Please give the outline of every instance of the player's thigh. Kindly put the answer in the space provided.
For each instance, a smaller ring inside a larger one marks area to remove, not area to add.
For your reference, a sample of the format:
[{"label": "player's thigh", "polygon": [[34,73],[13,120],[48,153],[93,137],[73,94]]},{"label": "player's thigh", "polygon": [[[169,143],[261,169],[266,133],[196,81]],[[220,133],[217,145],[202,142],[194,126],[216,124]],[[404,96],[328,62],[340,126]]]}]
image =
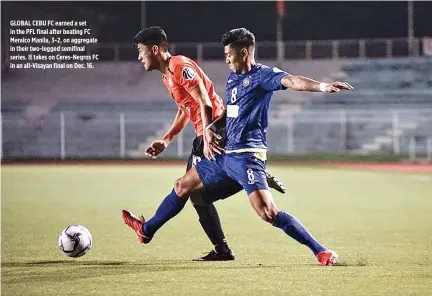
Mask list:
[{"label": "player's thigh", "polygon": [[239,153],[227,154],[225,155],[226,159],[224,163],[224,168],[229,176],[241,185],[246,191],[248,195],[257,190],[269,190],[269,188],[265,172],[266,165],[265,161],[262,160],[255,157],[254,153]]},{"label": "player's thigh", "polygon": [[251,204],[253,208],[260,217],[264,220],[268,222],[273,222],[278,212],[278,210],[270,191],[266,189],[261,189],[263,190],[258,190],[254,191],[248,195]]},{"label": "player's thigh", "polygon": [[217,182],[212,183],[211,187],[204,187],[203,189],[196,192],[190,195],[190,200],[193,205],[199,205],[210,204],[216,202],[216,201],[225,199],[236,194],[241,191],[242,191],[243,187],[235,181],[228,177],[221,179]]},{"label": "player's thigh", "polygon": [[238,192],[242,191],[243,187],[233,179],[226,175],[226,178],[220,178],[217,182],[213,182],[211,186],[205,188],[205,190],[201,192],[202,196],[201,197],[204,203],[208,204],[221,200],[225,199],[238,193]]}]

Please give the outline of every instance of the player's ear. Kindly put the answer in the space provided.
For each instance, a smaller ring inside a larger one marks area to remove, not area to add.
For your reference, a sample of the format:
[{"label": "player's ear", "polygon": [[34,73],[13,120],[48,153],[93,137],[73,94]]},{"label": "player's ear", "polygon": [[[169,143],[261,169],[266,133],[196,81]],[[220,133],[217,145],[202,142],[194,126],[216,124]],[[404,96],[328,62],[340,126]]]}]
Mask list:
[{"label": "player's ear", "polygon": [[153,45],[151,48],[152,53],[155,55],[157,55],[157,54],[159,50],[159,46],[157,45]]},{"label": "player's ear", "polygon": [[242,48],[240,52],[242,57],[242,60],[245,61],[246,61],[249,54],[249,53],[247,49],[248,48]]}]

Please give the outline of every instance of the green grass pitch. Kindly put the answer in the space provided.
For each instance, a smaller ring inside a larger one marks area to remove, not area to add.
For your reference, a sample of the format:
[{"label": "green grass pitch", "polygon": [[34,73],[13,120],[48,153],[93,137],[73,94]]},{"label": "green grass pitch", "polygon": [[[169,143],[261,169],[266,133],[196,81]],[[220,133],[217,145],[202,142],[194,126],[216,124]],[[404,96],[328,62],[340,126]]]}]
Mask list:
[{"label": "green grass pitch", "polygon": [[[339,253],[342,265],[333,267],[321,267],[309,250],[288,237],[283,232],[260,220],[251,207],[244,192],[216,204],[226,235],[237,256],[234,262],[192,262],[191,259],[212,248],[201,228],[193,208],[189,202],[183,212],[164,226],[149,245],[138,245],[134,234],[121,220],[121,210],[125,208],[149,216],[154,212],[159,203],[171,189],[174,180],[183,174],[184,166],[78,166],[7,166],[2,168],[2,269],[1,273],[2,295],[262,295],[432,295],[432,174],[387,173],[308,167],[270,166],[269,170],[287,183],[287,195],[273,193],[278,207],[298,217],[321,243]],[[92,251],[78,259],[69,258],[62,254],[57,245],[58,236],[65,226],[76,223],[88,227],[94,238]]]}]

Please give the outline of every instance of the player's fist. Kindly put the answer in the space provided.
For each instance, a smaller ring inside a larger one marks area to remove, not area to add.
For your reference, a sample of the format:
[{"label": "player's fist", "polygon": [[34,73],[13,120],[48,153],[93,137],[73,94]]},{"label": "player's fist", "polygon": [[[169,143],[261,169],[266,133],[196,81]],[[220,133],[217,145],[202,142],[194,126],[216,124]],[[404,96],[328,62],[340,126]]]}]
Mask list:
[{"label": "player's fist", "polygon": [[162,152],[163,152],[168,145],[168,142],[164,140],[155,140],[146,148],[145,153],[148,156],[155,158]]},{"label": "player's fist", "polygon": [[331,93],[338,92],[342,90],[353,90],[354,88],[349,83],[345,82],[341,82],[335,81],[337,82],[333,82],[326,85],[326,92]]}]

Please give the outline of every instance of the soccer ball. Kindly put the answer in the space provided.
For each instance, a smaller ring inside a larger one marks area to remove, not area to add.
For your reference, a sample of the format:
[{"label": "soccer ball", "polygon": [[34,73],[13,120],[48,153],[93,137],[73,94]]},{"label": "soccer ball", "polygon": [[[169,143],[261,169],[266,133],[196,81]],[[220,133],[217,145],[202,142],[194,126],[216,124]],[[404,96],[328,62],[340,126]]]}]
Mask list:
[{"label": "soccer ball", "polygon": [[91,249],[92,245],[92,238],[91,234],[87,228],[81,225],[70,225],[64,229],[61,233],[58,240],[58,244],[61,251],[65,254],[70,257],[80,257],[84,255]]}]

